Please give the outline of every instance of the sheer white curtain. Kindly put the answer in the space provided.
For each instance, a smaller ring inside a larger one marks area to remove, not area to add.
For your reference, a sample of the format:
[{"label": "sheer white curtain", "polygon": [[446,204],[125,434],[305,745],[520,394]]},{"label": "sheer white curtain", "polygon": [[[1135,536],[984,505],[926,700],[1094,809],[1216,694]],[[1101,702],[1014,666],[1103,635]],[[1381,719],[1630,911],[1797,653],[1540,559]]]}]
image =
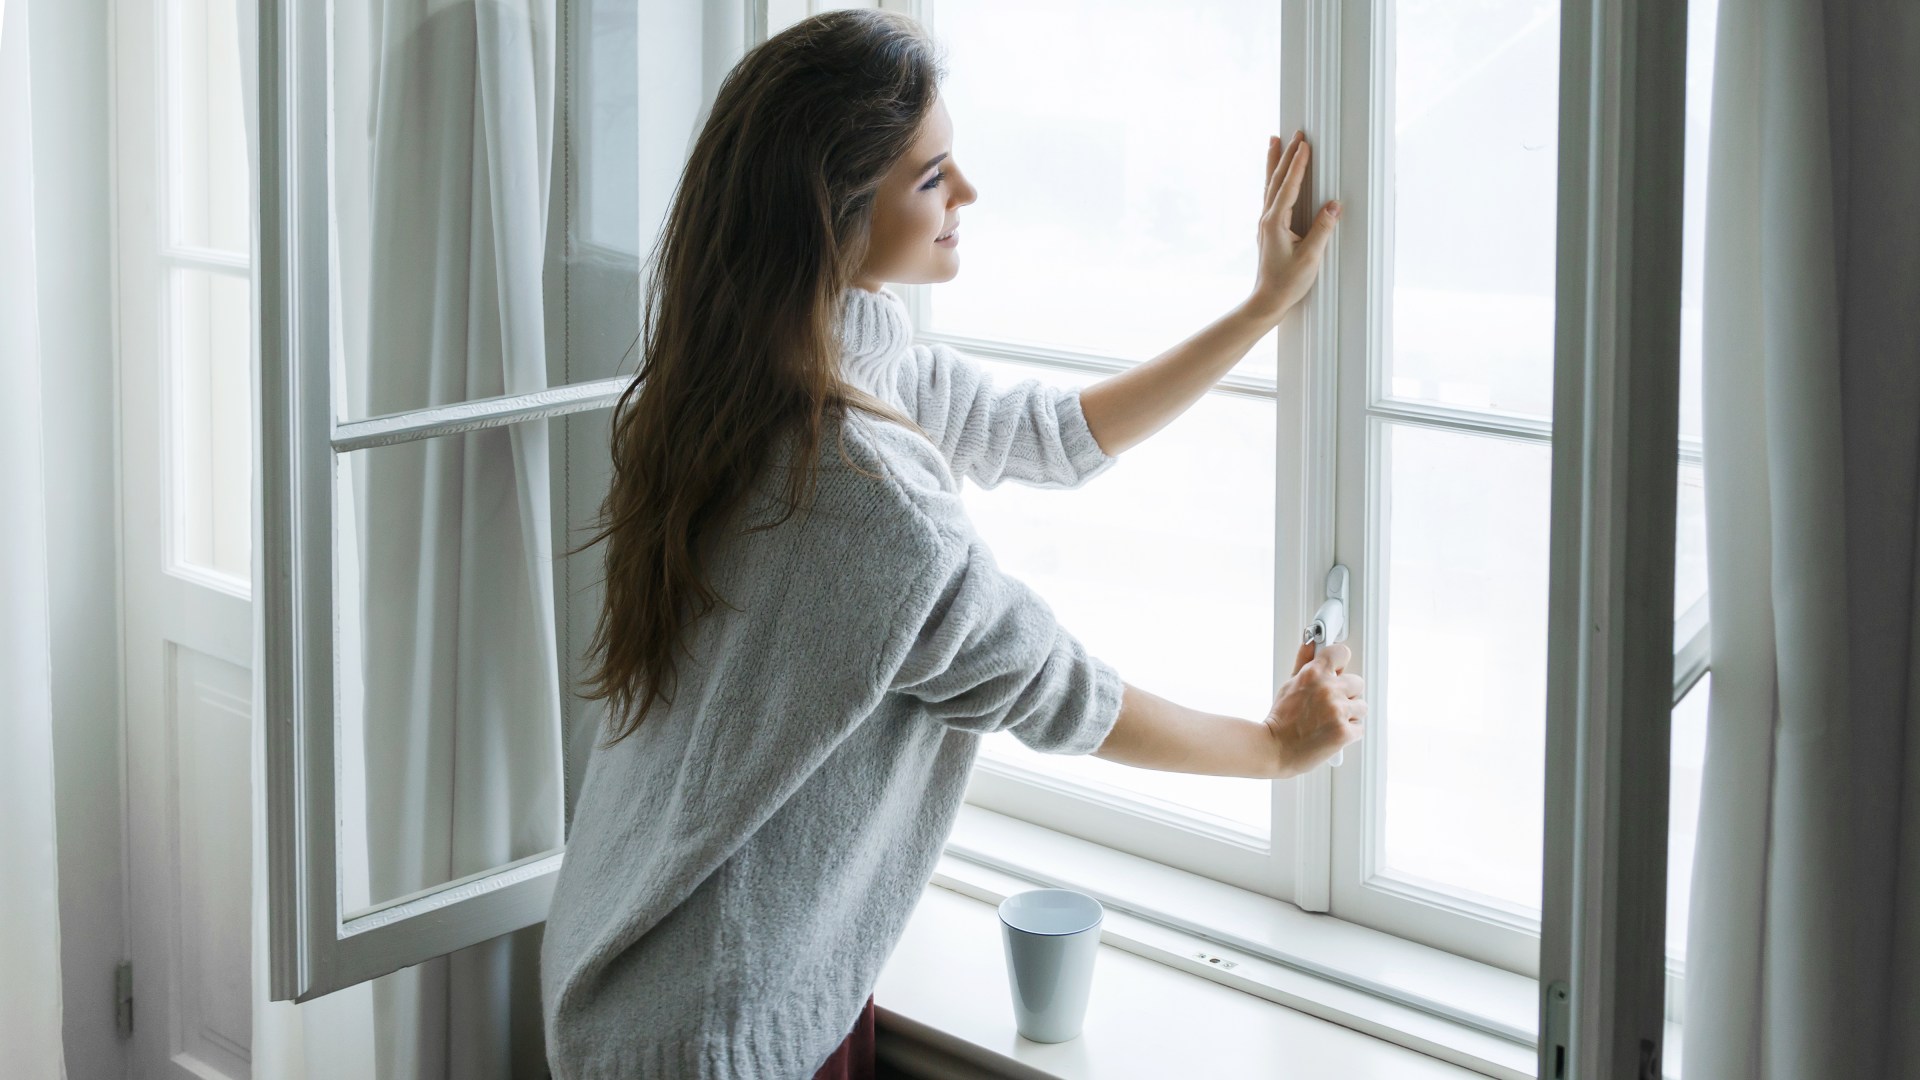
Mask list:
[{"label": "sheer white curtain", "polygon": [[40,347],[37,304],[27,4],[0,0],[0,508],[0,666],[0,860],[0,1017],[0,1042],[10,1074],[64,1078],[58,877],[55,823],[51,644],[41,409]]},{"label": "sheer white curtain", "polygon": [[[533,421],[354,456],[352,517],[358,558],[368,840],[367,888],[376,903],[561,846],[561,753],[547,424]],[[553,0],[388,0],[359,9],[372,16],[366,132],[345,130],[336,114],[336,146],[365,145],[365,221],[346,204],[336,232],[366,245],[366,279],[340,281],[344,315],[364,296],[364,338],[347,322],[343,382],[352,413],[368,415],[542,389],[548,385],[543,279],[555,110]],[[504,936],[390,975],[373,984],[377,1076],[393,1080],[509,1078],[538,1061],[537,955]],[[336,171],[337,190],[346,193],[362,177]]]},{"label": "sheer white curtain", "polygon": [[1713,679],[1687,954],[1683,1065],[1689,1080],[1920,1076],[1920,529],[1920,145],[1920,6],[1900,0],[1722,0],[1719,13],[1707,202],[1703,380]]}]

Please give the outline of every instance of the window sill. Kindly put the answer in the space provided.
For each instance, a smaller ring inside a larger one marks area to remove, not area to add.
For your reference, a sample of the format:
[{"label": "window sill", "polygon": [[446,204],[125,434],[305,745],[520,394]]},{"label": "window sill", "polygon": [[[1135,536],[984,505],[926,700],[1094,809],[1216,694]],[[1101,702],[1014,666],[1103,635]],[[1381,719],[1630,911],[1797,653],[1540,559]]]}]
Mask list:
[{"label": "window sill", "polygon": [[1139,956],[1111,942],[1112,929],[1104,932],[1084,1031],[1078,1038],[1057,1044],[1036,1043],[1019,1036],[1015,1029],[995,906],[932,883],[926,889],[875,988],[877,1056],[888,1066],[910,1076],[954,1080],[993,1077],[1123,1080],[1185,1076],[1272,1076],[1282,1065],[1288,1077],[1394,1078],[1398,1080],[1465,1080],[1482,1074]]},{"label": "window sill", "polygon": [[[967,804],[933,876],[875,989],[883,1056],[900,1068],[931,1076],[1106,1077],[1240,1074],[1286,1062],[1301,1075],[1532,1078],[1533,980],[1130,855]],[[1015,1032],[996,907],[1005,896],[1041,884],[1080,888],[1101,898],[1107,909],[1085,1035],[1063,1044],[1035,1044]],[[1143,917],[1138,911],[1206,912],[1206,927]]]}]

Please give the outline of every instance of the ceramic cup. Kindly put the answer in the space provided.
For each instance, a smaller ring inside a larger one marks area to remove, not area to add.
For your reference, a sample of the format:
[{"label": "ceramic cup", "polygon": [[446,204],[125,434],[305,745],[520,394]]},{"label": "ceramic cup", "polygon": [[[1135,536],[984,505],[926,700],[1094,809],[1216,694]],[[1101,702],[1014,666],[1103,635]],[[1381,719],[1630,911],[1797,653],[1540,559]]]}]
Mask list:
[{"label": "ceramic cup", "polygon": [[1034,1042],[1060,1042],[1079,1037],[1088,1003],[1104,912],[1101,904],[1092,896],[1070,889],[1041,888],[1010,895],[999,906],[1013,1006],[1018,1034]]}]

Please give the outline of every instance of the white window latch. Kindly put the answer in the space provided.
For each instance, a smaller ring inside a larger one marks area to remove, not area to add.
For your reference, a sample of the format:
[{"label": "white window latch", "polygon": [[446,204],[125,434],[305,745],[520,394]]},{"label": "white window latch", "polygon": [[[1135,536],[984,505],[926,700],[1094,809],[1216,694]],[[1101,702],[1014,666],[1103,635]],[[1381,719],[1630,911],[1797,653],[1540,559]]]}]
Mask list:
[{"label": "white window latch", "polygon": [[[1303,635],[1303,643],[1314,643],[1316,657],[1323,645],[1345,641],[1347,634],[1348,569],[1343,565],[1335,564],[1325,579],[1325,597]],[[1329,767],[1342,765],[1344,754],[1341,750],[1328,761]]]}]

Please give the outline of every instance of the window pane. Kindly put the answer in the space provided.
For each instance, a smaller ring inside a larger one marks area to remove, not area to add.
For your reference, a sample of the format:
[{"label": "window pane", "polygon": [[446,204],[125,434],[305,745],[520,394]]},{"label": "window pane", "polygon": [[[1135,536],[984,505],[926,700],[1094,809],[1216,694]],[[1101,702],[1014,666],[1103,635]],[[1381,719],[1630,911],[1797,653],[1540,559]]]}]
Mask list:
[{"label": "window pane", "polygon": [[1707,593],[1705,516],[1702,466],[1699,458],[1702,423],[1701,385],[1703,261],[1706,174],[1717,0],[1706,0],[1689,5],[1681,301],[1681,327],[1680,428],[1682,460],[1680,465],[1676,537],[1676,618]]},{"label": "window pane", "polygon": [[559,443],[562,421],[535,421],[354,452],[337,459],[335,552],[339,846],[342,904],[348,911],[374,905],[559,847],[563,840],[560,676],[557,659],[549,429]]},{"label": "window pane", "polygon": [[[1210,393],[1153,438],[1129,450],[1122,461],[1078,490],[1033,489],[1008,481],[989,491],[965,481],[963,494],[976,526],[1002,568],[1031,585],[1091,652],[1113,664],[1126,681],[1190,708],[1253,719],[1264,716],[1273,699],[1274,409],[1270,401]],[[1269,781],[1142,770],[1089,756],[1043,755],[1001,732],[983,741],[982,753],[1059,777],[1108,787],[1173,811],[1201,814],[1263,837],[1269,832]],[[1067,387],[1089,385],[1096,376],[978,360],[1003,388],[1028,378]]]},{"label": "window pane", "polygon": [[169,363],[171,388],[171,524],[174,562],[232,577],[243,590],[250,580],[251,496],[250,284],[246,276],[177,268],[168,277]]},{"label": "window pane", "polygon": [[[552,47],[558,27],[543,4],[382,4],[369,0],[338,0],[330,5],[328,191],[336,413],[354,419],[504,395],[538,392],[551,384],[545,286],[551,183],[559,117]],[[613,348],[612,361],[628,344],[624,337]]]},{"label": "window pane", "polygon": [[1672,712],[1668,859],[1667,956],[1684,960],[1694,851],[1696,841],[1706,741],[1711,674],[1702,677]]},{"label": "window pane", "polygon": [[246,158],[235,0],[175,0],[170,6],[174,14],[169,64],[174,102],[169,155],[172,167],[166,188],[171,194],[174,242],[189,246],[217,249],[245,256],[249,254],[250,177]]},{"label": "window pane", "polygon": [[1558,0],[1478,0],[1469,4],[1436,0],[1399,0],[1391,6],[1393,84],[1389,173],[1392,189],[1389,384],[1375,390],[1387,396],[1545,416],[1551,413],[1559,20]]},{"label": "window pane", "polygon": [[1384,789],[1371,793],[1384,842],[1384,873],[1526,910],[1538,909],[1542,834],[1550,467],[1550,445],[1383,422],[1374,428],[1383,487],[1375,518],[1385,571],[1372,582],[1384,618],[1383,639],[1369,643],[1367,675],[1386,768]]},{"label": "window pane", "polygon": [[1696,0],[1688,6],[1688,46],[1685,113],[1681,306],[1681,392],[1680,431],[1683,439],[1701,437],[1701,391],[1702,313],[1705,207],[1715,36],[1718,0]]},{"label": "window pane", "polygon": [[639,146],[638,15],[636,0],[574,0],[577,24],[586,39],[576,46],[580,60],[575,90],[575,132],[579,191],[576,196],[577,237],[594,245],[636,257],[640,253],[639,202],[636,196],[636,179],[640,172]]},{"label": "window pane", "polygon": [[[1279,5],[1271,0],[1225,0],[1172,4],[1151,0],[940,0],[931,27],[949,51],[950,74],[941,91],[954,124],[954,158],[980,192],[976,203],[961,210],[960,275],[933,294],[930,331],[1047,345],[1137,360],[1147,359],[1180,342],[1245,298],[1254,282],[1256,227],[1262,201],[1267,138],[1279,132]],[[1273,377],[1277,337],[1269,333],[1235,370]]]}]

